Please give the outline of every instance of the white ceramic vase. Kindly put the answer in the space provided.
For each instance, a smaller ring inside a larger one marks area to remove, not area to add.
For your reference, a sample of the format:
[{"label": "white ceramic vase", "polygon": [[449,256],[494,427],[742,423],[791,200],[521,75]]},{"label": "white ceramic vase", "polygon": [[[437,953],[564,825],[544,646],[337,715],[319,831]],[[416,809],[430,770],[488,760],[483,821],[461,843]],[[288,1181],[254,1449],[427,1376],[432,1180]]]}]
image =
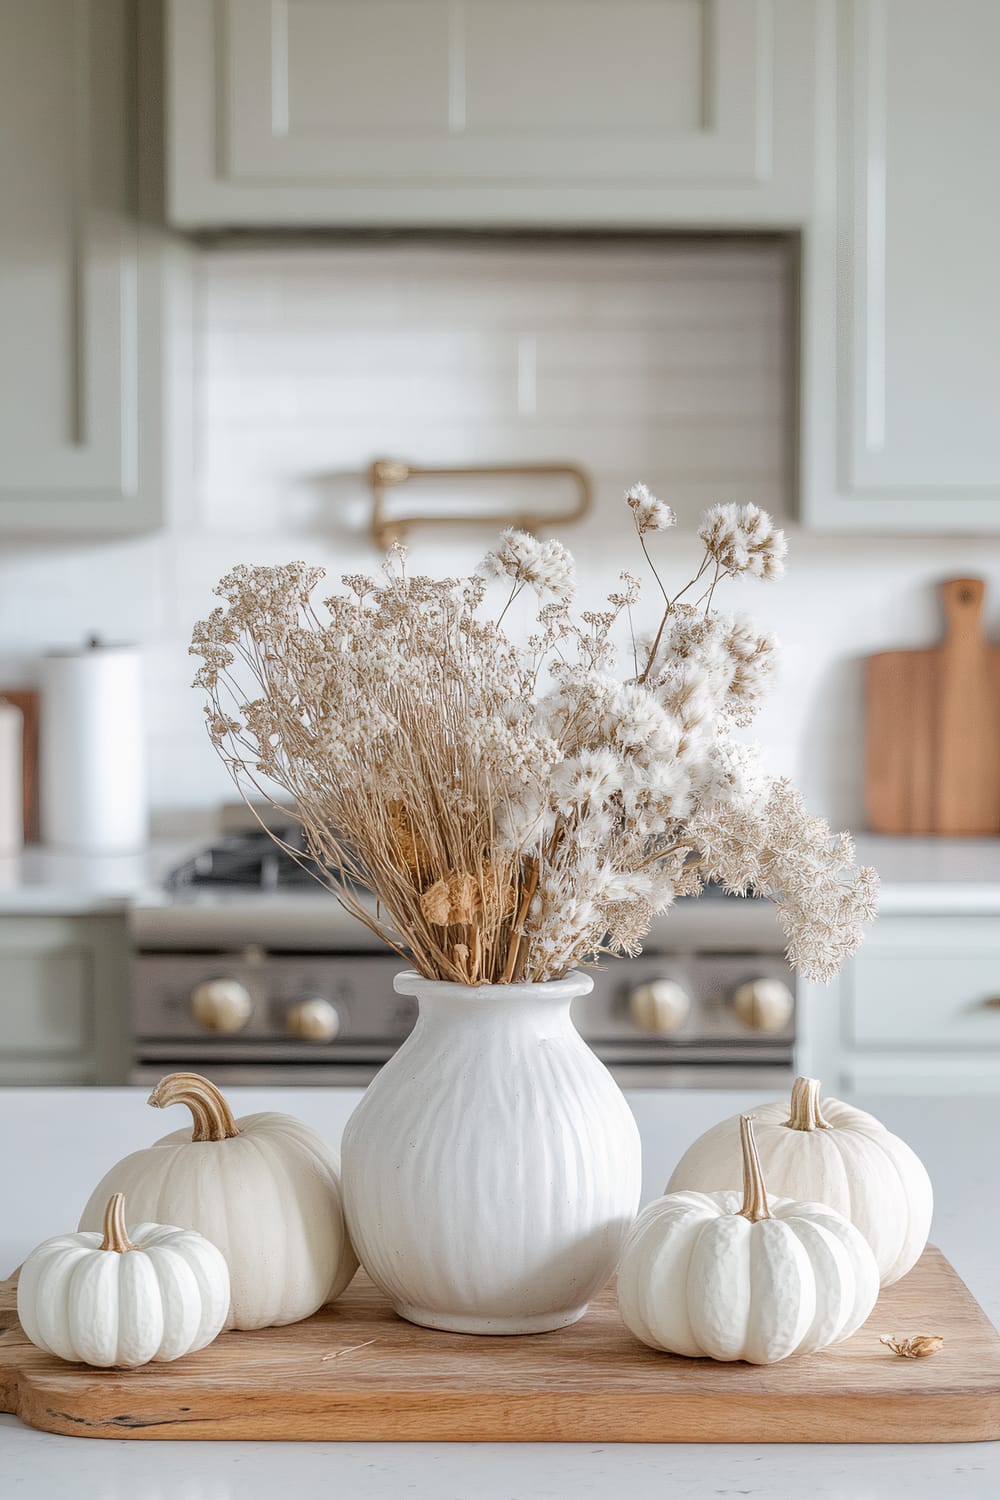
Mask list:
[{"label": "white ceramic vase", "polygon": [[363,1265],[403,1318],[432,1328],[479,1334],[522,1334],[548,1331],[575,1322],[615,1270],[625,1234],[637,1211],[641,1174],[639,1135],[631,1110],[608,1071],[577,1033],[570,1017],[570,1001],[592,989],[592,980],[582,972],[542,984],[467,987],[404,973],[395,978],[396,992],[417,996],[420,1014],[411,1036],[374,1079],[346,1127],[342,1148],[342,1180],[348,1229]]}]

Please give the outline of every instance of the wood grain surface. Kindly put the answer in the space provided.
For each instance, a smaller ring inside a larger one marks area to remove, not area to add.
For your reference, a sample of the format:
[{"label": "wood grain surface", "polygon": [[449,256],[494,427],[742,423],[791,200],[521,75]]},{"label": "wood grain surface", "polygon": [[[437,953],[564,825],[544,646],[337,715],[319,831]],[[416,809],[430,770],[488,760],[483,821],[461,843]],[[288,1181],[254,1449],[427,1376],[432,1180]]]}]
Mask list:
[{"label": "wood grain surface", "polygon": [[[209,1348],[174,1363],[127,1371],[98,1371],[47,1357],[28,1344],[16,1319],[14,1282],[0,1283],[0,1408],[45,1431],[86,1437],[128,1439],[428,1440],[638,1442],[941,1442],[1000,1439],[1000,1337],[940,1251],[930,1246],[912,1273],[884,1293],[869,1323],[850,1340],[832,1349],[765,1368],[656,1354],[633,1338],[618,1318],[613,1289],[606,1290],[579,1324],[546,1335],[489,1338],[431,1332],[400,1321],[362,1272],[338,1302],[302,1323],[279,1329],[225,1333]],[[944,1350],[926,1359],[901,1359],[878,1342],[881,1334],[942,1333]]]},{"label": "wood grain surface", "polygon": [[884,652],[867,660],[866,704],[867,722],[866,797],[869,826],[876,832],[889,834],[1000,835],[1000,646],[990,645],[983,637],[984,583],[978,579],[951,579],[942,585],[946,635],[941,645],[921,650]]}]

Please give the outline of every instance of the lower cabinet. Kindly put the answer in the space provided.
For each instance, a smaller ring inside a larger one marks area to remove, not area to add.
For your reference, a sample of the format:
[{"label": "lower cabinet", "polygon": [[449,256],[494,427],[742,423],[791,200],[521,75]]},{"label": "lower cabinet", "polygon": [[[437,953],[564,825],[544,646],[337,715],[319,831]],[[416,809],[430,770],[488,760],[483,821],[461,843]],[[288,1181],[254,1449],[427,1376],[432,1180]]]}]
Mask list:
[{"label": "lower cabinet", "polygon": [[861,950],[831,986],[803,985],[799,1006],[799,1070],[822,1078],[827,1090],[861,1093],[913,1092],[917,1093],[1000,1092],[1000,921],[996,916],[923,914],[881,917]]},{"label": "lower cabinet", "polygon": [[126,1079],[128,1051],[126,1006],[127,950],[125,915],[0,917],[0,1085],[91,1084],[123,1084]]}]

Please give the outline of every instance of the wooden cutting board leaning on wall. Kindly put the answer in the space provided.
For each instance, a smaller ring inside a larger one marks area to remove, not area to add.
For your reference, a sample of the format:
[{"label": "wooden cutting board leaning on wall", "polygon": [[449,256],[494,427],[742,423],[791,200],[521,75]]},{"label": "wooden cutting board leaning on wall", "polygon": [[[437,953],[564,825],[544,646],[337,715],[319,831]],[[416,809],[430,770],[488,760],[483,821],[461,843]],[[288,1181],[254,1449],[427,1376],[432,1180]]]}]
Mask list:
[{"label": "wooden cutting board leaning on wall", "polygon": [[23,722],[22,759],[24,842],[37,842],[39,832],[38,772],[39,756],[39,693],[35,690],[0,688],[0,697],[13,704],[21,711]]},{"label": "wooden cutting board leaning on wall", "polygon": [[884,834],[1000,835],[1000,646],[988,644],[983,635],[984,581],[965,577],[942,583],[946,635],[940,645],[923,649],[886,652],[868,658],[866,691],[867,711],[866,799],[870,829]]}]

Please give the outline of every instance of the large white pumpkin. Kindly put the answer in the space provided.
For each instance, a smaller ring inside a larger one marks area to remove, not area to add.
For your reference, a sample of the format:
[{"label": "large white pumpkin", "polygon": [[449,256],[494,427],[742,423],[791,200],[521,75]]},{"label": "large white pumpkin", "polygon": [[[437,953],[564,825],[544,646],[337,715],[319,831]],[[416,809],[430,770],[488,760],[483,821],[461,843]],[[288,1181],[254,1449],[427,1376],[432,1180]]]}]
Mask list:
[{"label": "large white pumpkin", "polygon": [[162,1224],[140,1223],[126,1229],[123,1196],[118,1192],[107,1202],[102,1233],[85,1232],[52,1237],[33,1250],[20,1270],[17,1292],[18,1316],[27,1338],[37,1347],[64,1360],[102,1367],[135,1367],[151,1361],[170,1361],[208,1345],[224,1327],[230,1300],[229,1274],[222,1253],[199,1233]]},{"label": "large white pumpkin", "polygon": [[235,1120],[218,1088],[195,1073],[176,1073],[162,1080],[148,1100],[157,1108],[180,1102],[190,1107],[195,1123],[123,1159],[106,1174],[88,1201],[79,1228],[97,1229],[110,1193],[124,1192],[135,1216],[198,1230],[222,1251],[229,1268],[233,1298],[227,1327],[251,1329],[295,1322],[310,1315],[345,1289],[358,1265],[346,1228],[341,1197],[338,1155],[314,1130],[291,1116],[270,1111]]},{"label": "large white pumpkin", "polygon": [[768,1365],[794,1354],[817,1350],[850,1336],[870,1314],[879,1291],[878,1270],[870,1247],[848,1220],[824,1205],[767,1197],[748,1116],[740,1120],[744,1190],[707,1193],[676,1191],[646,1206],[627,1235],[618,1275],[619,1309],[628,1328],[647,1345],[681,1355]]},{"label": "large white pumpkin", "polygon": [[[754,1114],[757,1148],[770,1192],[783,1197],[825,1203],[847,1216],[865,1237],[875,1253],[883,1287],[897,1281],[914,1265],[926,1245],[933,1210],[933,1195],[929,1176],[914,1151],[870,1114],[831,1097],[820,1101],[820,1081],[801,1077],[794,1083],[790,1102],[780,1101],[757,1108]],[[689,1148],[670,1177],[667,1193],[690,1188],[704,1193],[734,1187],[741,1181],[741,1162],[735,1118],[711,1128]]]}]

